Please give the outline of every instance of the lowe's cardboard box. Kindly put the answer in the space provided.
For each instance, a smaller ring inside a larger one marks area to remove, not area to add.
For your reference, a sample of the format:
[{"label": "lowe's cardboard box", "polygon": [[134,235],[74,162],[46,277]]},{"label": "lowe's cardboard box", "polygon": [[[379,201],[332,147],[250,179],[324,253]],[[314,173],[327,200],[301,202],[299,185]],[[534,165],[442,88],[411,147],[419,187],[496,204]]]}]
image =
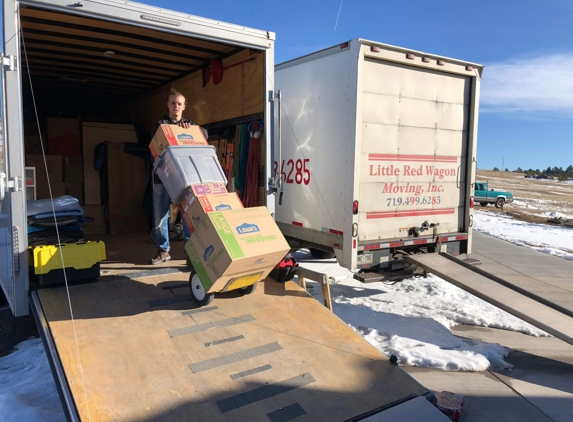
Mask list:
[{"label": "lowe's cardboard box", "polygon": [[203,132],[199,126],[194,125],[187,129],[174,125],[163,124],[159,126],[149,146],[151,152],[154,160],[163,153],[164,149],[169,146],[181,146],[204,145],[208,145],[208,143]]},{"label": "lowe's cardboard box", "polygon": [[238,193],[225,193],[227,194],[209,195],[204,195],[194,196],[189,206],[185,212],[181,207],[183,218],[192,234],[206,214],[215,211],[225,211],[245,208],[237,194]]},{"label": "lowe's cardboard box", "polygon": [[207,293],[228,291],[251,285],[267,277],[269,273],[274,267],[288,252],[290,248],[266,207],[256,207],[237,210],[214,212],[206,214],[186,245],[185,250]]},{"label": "lowe's cardboard box", "polygon": [[185,213],[193,201],[196,196],[203,195],[213,195],[224,194],[228,193],[224,183],[212,183],[196,184],[188,187],[184,195],[179,204],[183,214]]}]

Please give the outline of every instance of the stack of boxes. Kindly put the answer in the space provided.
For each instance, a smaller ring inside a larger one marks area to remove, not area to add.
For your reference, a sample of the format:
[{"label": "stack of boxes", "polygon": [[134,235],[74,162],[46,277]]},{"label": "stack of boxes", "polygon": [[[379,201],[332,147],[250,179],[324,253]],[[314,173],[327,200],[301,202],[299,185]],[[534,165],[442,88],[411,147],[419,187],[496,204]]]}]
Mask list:
[{"label": "stack of boxes", "polygon": [[182,215],[191,232],[191,237],[185,246],[185,251],[201,281],[206,293],[222,292],[249,286],[265,278],[275,266],[289,251],[289,246],[266,207],[245,208],[236,193],[228,193],[226,187],[227,181],[213,146],[209,146],[200,128],[196,126],[186,129],[171,125],[161,125],[149,146],[154,159],[154,170],[165,186],[173,203],[179,204]]}]

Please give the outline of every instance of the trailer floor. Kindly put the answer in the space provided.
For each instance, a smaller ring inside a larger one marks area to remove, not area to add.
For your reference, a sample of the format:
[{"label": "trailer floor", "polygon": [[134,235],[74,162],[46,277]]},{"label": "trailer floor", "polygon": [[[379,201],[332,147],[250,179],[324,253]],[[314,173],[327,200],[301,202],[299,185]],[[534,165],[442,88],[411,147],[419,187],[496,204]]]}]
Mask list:
[{"label": "trailer floor", "polygon": [[[101,268],[106,274],[97,282],[71,286],[69,290],[74,318],[73,324],[64,287],[40,289],[38,296],[81,420],[115,421],[179,421],[198,420],[221,421],[287,421],[295,418],[302,421],[341,421],[423,395],[428,391],[397,366],[393,365],[371,345],[294,283],[279,284],[267,278],[252,295],[244,296],[234,292],[217,295],[211,305],[198,309],[192,304],[188,290],[188,273],[183,263],[176,260],[154,267],[143,264],[154,254],[155,246],[136,237],[128,243],[107,239],[108,261]],[[428,405],[428,420],[442,420],[431,405],[424,400]]]}]

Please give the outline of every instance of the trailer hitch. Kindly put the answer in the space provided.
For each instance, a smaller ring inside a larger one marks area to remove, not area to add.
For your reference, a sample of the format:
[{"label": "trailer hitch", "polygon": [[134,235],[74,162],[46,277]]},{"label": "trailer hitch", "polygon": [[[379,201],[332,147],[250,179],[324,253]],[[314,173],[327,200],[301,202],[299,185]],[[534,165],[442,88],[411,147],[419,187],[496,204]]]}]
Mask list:
[{"label": "trailer hitch", "polygon": [[419,237],[420,233],[421,233],[430,229],[430,228],[434,228],[438,227],[440,223],[428,223],[428,221],[424,221],[419,228],[415,226],[408,229],[408,237]]}]

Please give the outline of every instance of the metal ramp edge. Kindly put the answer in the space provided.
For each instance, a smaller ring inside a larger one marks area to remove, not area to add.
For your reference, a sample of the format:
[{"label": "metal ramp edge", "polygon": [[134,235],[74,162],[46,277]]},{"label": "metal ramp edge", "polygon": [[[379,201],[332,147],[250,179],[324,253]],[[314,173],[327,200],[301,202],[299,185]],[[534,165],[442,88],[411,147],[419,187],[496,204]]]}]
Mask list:
[{"label": "metal ramp edge", "polygon": [[66,419],[69,422],[80,422],[79,414],[71,391],[69,387],[68,381],[53,338],[40,300],[36,291],[30,292],[30,307],[44,346],[46,352],[46,356],[50,367]]},{"label": "metal ramp edge", "polygon": [[406,260],[474,295],[487,302],[572,345],[573,345],[573,312],[514,285],[482,270],[467,264],[456,258],[444,253],[434,253],[404,257]]}]

